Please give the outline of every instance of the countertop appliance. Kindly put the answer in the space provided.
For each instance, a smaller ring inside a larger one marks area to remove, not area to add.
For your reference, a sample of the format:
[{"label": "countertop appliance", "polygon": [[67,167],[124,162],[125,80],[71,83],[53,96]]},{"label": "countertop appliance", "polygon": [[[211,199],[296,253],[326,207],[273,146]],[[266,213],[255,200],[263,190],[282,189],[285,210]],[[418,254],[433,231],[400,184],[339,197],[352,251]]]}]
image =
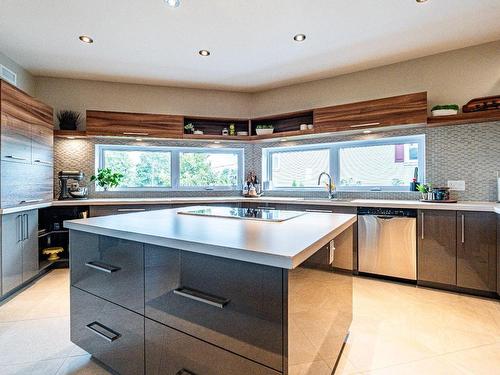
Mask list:
[{"label": "countertop appliance", "polygon": [[263,209],[243,208],[221,207],[205,207],[203,208],[178,211],[178,214],[215,217],[230,218],[252,220],[279,222],[285,221],[305,214],[305,212],[279,210]]},{"label": "countertop appliance", "polygon": [[358,208],[358,270],[361,272],[404,279],[415,280],[417,271],[416,237],[417,211],[409,209],[371,208]]},{"label": "countertop appliance", "polygon": [[[85,174],[81,171],[74,171],[67,170],[61,171],[58,174],[60,188],[60,192],[58,200],[75,199],[87,199],[87,189],[79,186],[78,183],[75,183],[76,186],[68,186],[68,181],[81,181],[85,178]],[[77,193],[76,196],[71,195],[71,193]],[[81,194],[79,193],[84,192]]]}]

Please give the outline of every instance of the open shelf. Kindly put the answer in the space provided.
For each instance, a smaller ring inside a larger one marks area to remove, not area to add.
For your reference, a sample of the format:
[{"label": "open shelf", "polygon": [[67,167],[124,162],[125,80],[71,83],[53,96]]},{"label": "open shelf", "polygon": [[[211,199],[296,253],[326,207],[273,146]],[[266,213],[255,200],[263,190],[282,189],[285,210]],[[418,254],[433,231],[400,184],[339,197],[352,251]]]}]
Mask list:
[{"label": "open shelf", "polygon": [[[272,125],[274,129],[273,136],[258,136],[258,139],[273,138],[281,136],[287,136],[283,133],[300,132],[299,135],[306,132],[300,130],[300,124],[313,124],[313,110],[310,111],[303,111],[257,118],[251,120],[251,135],[256,137],[256,128],[260,125]],[[311,132],[314,130],[309,130],[307,131]]]},{"label": "open shelf", "polygon": [[54,130],[54,136],[58,138],[70,138],[68,139],[77,138],[83,138],[87,137],[86,131],[68,130]]},{"label": "open shelf", "polygon": [[485,111],[477,112],[460,113],[456,115],[444,116],[429,117],[427,121],[427,126],[430,127],[449,126],[453,125],[466,124],[478,123],[496,121],[500,121],[500,110],[489,110]]},{"label": "open shelf", "polygon": [[296,130],[280,132],[267,135],[255,135],[249,138],[254,141],[262,140],[279,138],[298,137],[306,135],[310,135],[315,134],[315,133],[314,129],[308,130]]},{"label": "open shelf", "polygon": [[[203,135],[187,133],[184,134],[184,138],[199,139],[209,138],[213,140],[215,136],[223,137],[223,140],[229,136],[222,136],[222,132],[224,128],[229,129],[230,124],[235,124],[235,132],[242,131],[249,132],[249,121],[246,119],[222,118],[212,118],[190,117],[184,117],[184,125],[192,123],[195,129],[203,131]],[[230,137],[249,137],[247,136],[235,136]]]},{"label": "open shelf", "polygon": [[207,140],[207,141],[214,140],[235,141],[248,141],[251,139],[250,136],[227,136],[217,135],[205,134],[201,135],[195,134],[184,134],[183,138],[186,139]]},{"label": "open shelf", "polygon": [[56,263],[67,262],[70,260],[67,258],[60,258],[60,259],[53,261],[45,260],[39,261],[39,271],[41,271],[48,268],[54,264]]}]

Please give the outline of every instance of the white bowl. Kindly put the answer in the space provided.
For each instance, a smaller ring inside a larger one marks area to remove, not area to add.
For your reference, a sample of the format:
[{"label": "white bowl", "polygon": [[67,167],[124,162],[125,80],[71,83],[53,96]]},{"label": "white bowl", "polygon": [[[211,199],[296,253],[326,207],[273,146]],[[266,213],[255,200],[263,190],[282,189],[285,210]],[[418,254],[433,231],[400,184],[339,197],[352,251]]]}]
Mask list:
[{"label": "white bowl", "polygon": [[237,134],[239,136],[248,136],[248,132],[246,131],[238,131]]},{"label": "white bowl", "polygon": [[268,128],[270,129],[256,129],[256,134],[259,135],[266,135],[273,134],[274,129],[272,128]]},{"label": "white bowl", "polygon": [[437,110],[432,110],[431,112],[433,116],[445,116],[454,115],[458,114],[458,110],[452,109],[439,109]]},{"label": "white bowl", "polygon": [[197,130],[196,129],[193,133],[193,134],[198,135],[203,135],[204,134],[203,131]]}]

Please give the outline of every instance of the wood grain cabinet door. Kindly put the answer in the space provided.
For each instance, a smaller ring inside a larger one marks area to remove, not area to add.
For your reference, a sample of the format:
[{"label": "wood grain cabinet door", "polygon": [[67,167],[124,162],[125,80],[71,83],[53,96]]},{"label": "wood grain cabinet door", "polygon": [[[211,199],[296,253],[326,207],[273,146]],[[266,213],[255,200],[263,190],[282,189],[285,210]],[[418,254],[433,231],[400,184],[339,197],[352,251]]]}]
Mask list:
[{"label": "wood grain cabinet door", "polygon": [[460,287],[485,291],[496,291],[496,253],[497,249],[496,218],[496,214],[485,212],[477,212],[457,211],[457,285]]},{"label": "wood grain cabinet door", "polygon": [[456,265],[456,212],[445,210],[420,210],[418,214],[418,241],[417,260],[418,266],[417,279],[420,281],[450,285],[456,285],[457,270]]},{"label": "wood grain cabinet door", "polygon": [[53,128],[52,124],[47,124],[43,125],[33,125],[31,129],[32,149],[32,163],[36,165],[45,166],[49,166],[49,167],[53,165]]},{"label": "wood grain cabinet door", "polygon": [[86,118],[86,130],[88,135],[95,136],[114,136],[164,138],[182,138],[184,132],[183,125],[183,117],[174,115],[113,112],[99,111],[87,111]]},{"label": "wood grain cabinet door", "polygon": [[417,93],[386,98],[321,108],[314,110],[314,123],[317,132],[330,132],[389,126],[411,124],[425,124],[427,120],[427,96],[426,92]]}]

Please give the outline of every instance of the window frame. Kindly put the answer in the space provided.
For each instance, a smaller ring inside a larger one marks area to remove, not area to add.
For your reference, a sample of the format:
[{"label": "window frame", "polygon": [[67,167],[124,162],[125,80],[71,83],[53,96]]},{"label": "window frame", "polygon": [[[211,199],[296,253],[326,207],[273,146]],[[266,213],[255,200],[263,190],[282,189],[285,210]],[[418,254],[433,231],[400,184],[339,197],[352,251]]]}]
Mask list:
[{"label": "window frame", "polygon": [[340,176],[339,163],[339,149],[363,146],[370,147],[370,146],[391,145],[406,143],[413,143],[418,144],[419,150],[419,158],[417,163],[419,171],[419,176],[424,176],[423,181],[419,182],[425,182],[425,168],[426,160],[425,153],[426,137],[424,133],[415,135],[392,137],[361,140],[319,144],[312,144],[283,147],[264,148],[262,151],[262,165],[264,186],[267,186],[266,190],[275,191],[324,191],[324,187],[277,187],[273,186],[269,189],[269,184],[272,183],[272,155],[276,153],[294,151],[302,151],[324,149],[329,149],[329,168],[328,172],[334,181],[336,186],[336,191],[343,192],[400,192],[409,191],[409,186],[340,186],[339,181]]},{"label": "window frame", "polygon": [[[200,147],[182,147],[160,146],[115,145],[103,144],[96,144],[95,149],[95,173],[99,169],[105,167],[105,159],[104,155],[106,150],[121,151],[169,152],[171,155],[170,161],[171,181],[171,187],[120,187],[109,189],[113,191],[210,191],[214,190],[227,191],[232,191],[239,190],[243,183],[244,169],[244,148],[222,148]],[[232,186],[219,186],[215,185],[209,186],[197,186],[189,187],[180,185],[180,153],[190,153],[221,154],[237,154],[238,172],[236,185]],[[104,190],[96,186],[96,190],[102,191]]]}]

